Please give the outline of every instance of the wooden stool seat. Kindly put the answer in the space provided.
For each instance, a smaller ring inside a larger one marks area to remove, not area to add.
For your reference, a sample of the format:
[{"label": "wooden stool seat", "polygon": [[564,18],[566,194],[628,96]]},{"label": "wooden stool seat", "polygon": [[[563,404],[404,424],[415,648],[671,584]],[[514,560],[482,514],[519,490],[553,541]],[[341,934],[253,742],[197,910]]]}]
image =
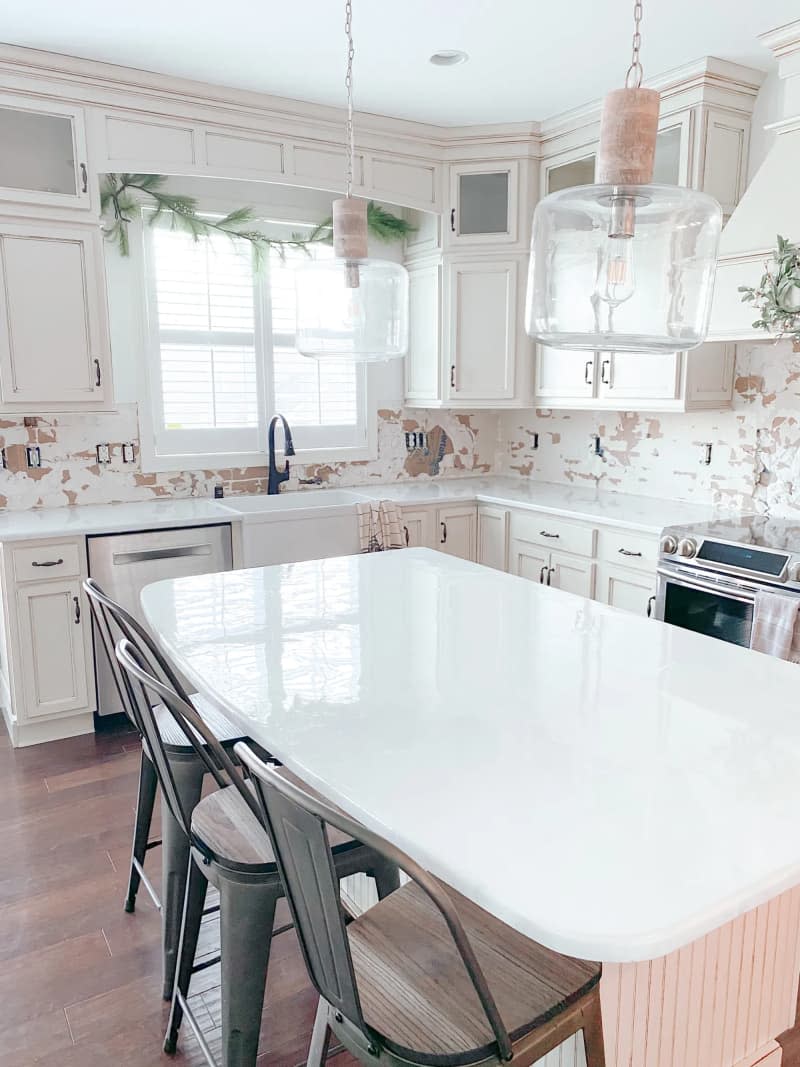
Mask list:
[{"label": "wooden stool seat", "polygon": [[[191,830],[201,851],[205,851],[210,859],[222,867],[249,873],[277,873],[276,860],[266,831],[238,791],[229,787],[210,794],[196,805],[191,815]],[[357,845],[353,838],[331,828],[330,845],[340,853],[348,844]],[[297,783],[299,779],[284,768],[280,768],[281,775]],[[250,783],[244,783],[252,790]]]},{"label": "wooden stool seat", "polygon": [[[226,747],[231,747],[246,736],[235,726],[210,702],[199,694],[193,693],[189,695],[192,703],[218,741]],[[162,704],[158,704],[152,709],[160,735],[168,753],[183,752],[194,754],[194,749],[168,709]],[[202,739],[198,739],[202,745]]]},{"label": "wooden stool seat", "polygon": [[[407,883],[348,926],[348,937],[365,1021],[381,1036],[386,1046],[400,1056],[416,1062],[473,1063],[495,1056],[495,1039],[446,923],[426,893],[413,883]],[[523,936],[447,886],[441,886],[454,903],[513,1043],[583,998],[600,981],[601,965],[561,955]]]}]

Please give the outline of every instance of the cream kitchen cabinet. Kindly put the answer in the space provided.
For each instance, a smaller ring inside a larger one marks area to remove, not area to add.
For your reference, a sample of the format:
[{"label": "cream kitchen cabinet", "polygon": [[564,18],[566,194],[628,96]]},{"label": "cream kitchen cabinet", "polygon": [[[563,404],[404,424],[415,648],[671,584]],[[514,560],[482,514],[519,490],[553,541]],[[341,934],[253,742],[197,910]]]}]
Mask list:
[{"label": "cream kitchen cabinet", "polygon": [[499,245],[515,244],[519,239],[520,227],[519,189],[519,162],[514,160],[503,160],[452,164],[450,168],[450,206],[445,218],[445,247],[453,250],[473,246],[487,246],[495,248]]},{"label": "cream kitchen cabinet", "polygon": [[639,570],[599,561],[596,570],[596,597],[599,601],[632,613],[650,617],[654,608],[656,589],[656,572],[645,570]]},{"label": "cream kitchen cabinet", "polygon": [[537,406],[558,409],[661,411],[689,411],[730,407],[732,400],[735,345],[722,342],[707,342],[697,348],[684,353],[570,352],[537,345],[535,394]]},{"label": "cream kitchen cabinet", "polygon": [[110,402],[110,351],[103,266],[102,233],[97,225],[72,225],[59,222],[13,222],[0,219],[0,407],[10,410],[56,411],[105,408]]},{"label": "cream kitchen cabinet", "polygon": [[4,664],[4,713],[13,744],[20,745],[92,731],[95,706],[94,672],[89,608],[80,585],[87,572],[84,539],[15,542],[3,546],[2,590],[4,630],[7,652]]},{"label": "cream kitchen cabinet", "polygon": [[595,564],[593,560],[557,551],[549,551],[537,544],[519,537],[512,537],[509,546],[509,570],[513,574],[587,598],[594,598]]},{"label": "cream kitchen cabinet", "polygon": [[401,509],[401,522],[406,543],[410,547],[428,547],[462,558],[475,561],[477,553],[477,507],[473,502],[463,505],[455,504]]},{"label": "cream kitchen cabinet", "polygon": [[416,408],[487,409],[530,407],[533,391],[533,347],[523,327],[522,314],[528,255],[486,256],[450,256],[410,264],[410,324],[409,351],[406,360],[406,404]]},{"label": "cream kitchen cabinet", "polygon": [[508,539],[509,517],[508,509],[485,504],[478,506],[477,549],[477,562],[505,572],[508,568]]},{"label": "cream kitchen cabinet", "polygon": [[85,124],[83,109],[54,100],[4,94],[0,110],[0,200],[60,209],[89,209],[91,205]]},{"label": "cream kitchen cabinet", "polygon": [[407,547],[432,547],[435,514],[432,510],[424,508],[415,509],[403,508],[401,513],[402,525],[402,530]]}]

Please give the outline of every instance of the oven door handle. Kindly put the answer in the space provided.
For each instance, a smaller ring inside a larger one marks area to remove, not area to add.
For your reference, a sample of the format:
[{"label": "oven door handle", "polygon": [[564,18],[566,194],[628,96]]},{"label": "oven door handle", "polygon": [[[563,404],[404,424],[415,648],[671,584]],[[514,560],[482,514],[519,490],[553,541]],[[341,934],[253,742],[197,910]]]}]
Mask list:
[{"label": "oven door handle", "polygon": [[659,570],[658,575],[664,582],[698,591],[718,594],[727,598],[748,604],[755,604],[755,592],[748,594],[743,594],[740,587],[725,583],[708,583],[697,580],[677,576],[670,572]]}]

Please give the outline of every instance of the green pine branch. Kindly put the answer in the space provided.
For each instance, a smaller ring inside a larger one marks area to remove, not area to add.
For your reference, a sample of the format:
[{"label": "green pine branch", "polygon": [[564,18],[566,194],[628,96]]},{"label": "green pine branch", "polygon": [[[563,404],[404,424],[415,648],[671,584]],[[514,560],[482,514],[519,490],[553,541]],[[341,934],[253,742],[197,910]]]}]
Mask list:
[{"label": "green pine branch", "polygon": [[[299,250],[310,256],[310,244],[332,242],[332,221],[330,217],[319,224],[307,235],[293,233],[289,239],[273,238],[256,228],[256,214],[251,207],[238,207],[217,221],[200,214],[195,197],[166,192],[163,188],[168,178],[155,174],[120,174],[110,173],[105,176],[101,189],[101,213],[110,220],[105,230],[106,238],[116,243],[121,255],[128,256],[130,251],[128,225],[141,214],[143,201],[149,201],[155,208],[149,220],[151,225],[167,213],[172,229],[190,234],[194,240],[217,233],[225,234],[233,240],[240,239],[250,243],[257,267],[269,252],[274,251],[284,260],[288,250]],[[388,243],[402,240],[415,229],[408,221],[397,217],[370,200],[367,210],[368,232],[378,240]]]}]

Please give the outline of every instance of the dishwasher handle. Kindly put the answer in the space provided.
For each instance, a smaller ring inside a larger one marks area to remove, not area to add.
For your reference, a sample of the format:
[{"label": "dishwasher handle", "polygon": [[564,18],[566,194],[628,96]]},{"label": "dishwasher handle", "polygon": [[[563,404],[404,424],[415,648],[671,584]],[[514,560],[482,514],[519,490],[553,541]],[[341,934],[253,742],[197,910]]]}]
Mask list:
[{"label": "dishwasher handle", "polygon": [[175,558],[208,556],[212,554],[212,546],[208,543],[196,545],[167,547],[114,553],[112,559],[113,565],[117,566]]}]

